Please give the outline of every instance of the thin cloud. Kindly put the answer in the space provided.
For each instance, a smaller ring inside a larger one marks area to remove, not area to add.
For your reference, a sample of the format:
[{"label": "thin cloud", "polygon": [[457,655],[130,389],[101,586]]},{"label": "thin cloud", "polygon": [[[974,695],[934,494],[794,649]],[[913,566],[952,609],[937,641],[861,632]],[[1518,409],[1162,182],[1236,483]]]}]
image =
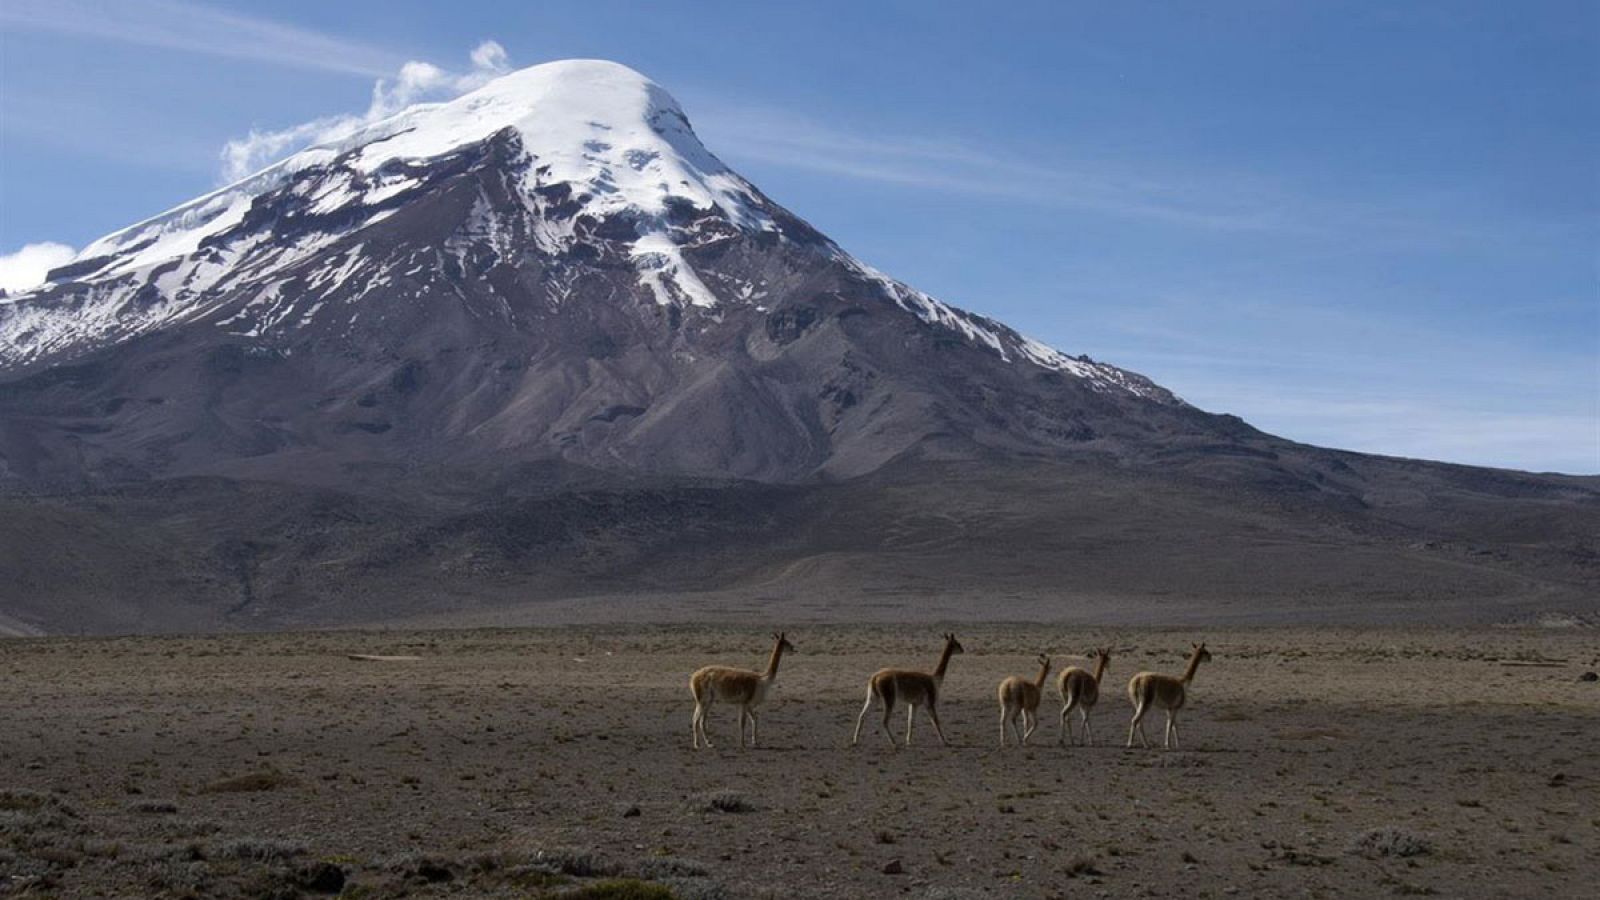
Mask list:
[{"label": "thin cloud", "polygon": [[0,254],[0,291],[14,293],[32,288],[44,282],[48,271],[70,262],[77,253],[71,246],[55,242],[28,243],[17,251],[9,254]]},{"label": "thin cloud", "polygon": [[1049,166],[950,140],[926,137],[868,138],[850,134],[784,111],[750,107],[712,107],[695,115],[710,137],[708,143],[725,156],[858,179],[1044,206],[1065,208],[1214,229],[1284,231],[1298,227],[1282,215],[1283,198],[1266,185],[1237,177],[1218,185],[1178,179],[1161,180],[1110,166],[1053,158]]},{"label": "thin cloud", "polygon": [[498,42],[488,40],[479,44],[470,54],[470,68],[463,72],[451,72],[425,61],[407,61],[393,76],[380,78],[374,86],[369,108],[360,115],[347,114],[324,117],[278,129],[254,130],[244,137],[228,141],[222,151],[222,180],[226,183],[236,181],[305,147],[342,140],[367,125],[393,115],[411,105],[425,101],[448,99],[470,91],[509,70],[508,54]]},{"label": "thin cloud", "polygon": [[1175,167],[1157,160],[1104,161],[1075,158],[1067,148],[990,147],[932,135],[861,136],[784,109],[724,102],[707,95],[691,111],[709,147],[732,162],[754,162],[866,181],[1007,203],[1068,210],[1199,230],[1265,234],[1308,242],[1321,254],[1354,254],[1361,248],[1408,250],[1491,246],[1503,253],[1508,229],[1513,226],[1535,242],[1571,238],[1582,225],[1554,221],[1486,219],[1471,212],[1473,196],[1459,193],[1364,196],[1257,173]]},{"label": "thin cloud", "polygon": [[399,59],[384,50],[265,18],[229,12],[178,0],[120,0],[111,3],[88,0],[8,0],[0,6],[0,27],[10,30],[46,32],[329,72],[375,77],[392,73]]}]

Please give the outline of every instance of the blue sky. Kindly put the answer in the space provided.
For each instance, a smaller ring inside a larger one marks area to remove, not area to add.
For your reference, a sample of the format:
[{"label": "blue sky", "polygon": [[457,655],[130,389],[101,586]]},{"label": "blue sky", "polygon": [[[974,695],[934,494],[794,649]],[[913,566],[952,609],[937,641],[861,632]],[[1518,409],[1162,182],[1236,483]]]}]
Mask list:
[{"label": "blue sky", "polygon": [[1263,429],[1313,443],[1390,454],[1541,470],[1600,473],[1600,6],[1592,2],[1298,3],[977,3],[521,2],[456,3],[7,0],[0,8],[0,255],[48,241],[75,247],[218,185],[228,142],[370,107],[374,85],[413,60],[467,73],[470,51],[493,39],[516,67],[569,56],[613,58],[645,72],[676,95],[714,153],[864,260],[949,302],[999,318],[1055,346],[1144,372],[1203,408],[1236,413]]}]

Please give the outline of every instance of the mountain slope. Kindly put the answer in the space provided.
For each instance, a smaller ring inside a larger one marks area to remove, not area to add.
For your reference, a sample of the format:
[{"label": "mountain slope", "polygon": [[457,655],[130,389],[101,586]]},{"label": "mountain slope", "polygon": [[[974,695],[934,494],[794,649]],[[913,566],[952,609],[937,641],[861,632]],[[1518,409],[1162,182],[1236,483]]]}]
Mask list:
[{"label": "mountain slope", "polygon": [[[977,571],[999,591],[1196,592],[1255,583],[1259,599],[1348,588],[1357,599],[1388,596],[1386,584],[1450,584],[1449,597],[1534,598],[1593,596],[1600,503],[1596,482],[1371,458],[1304,447],[1192,407],[1141,375],[1048,348],[993,320],[951,307],[867,267],[719,162],[696,138],[682,109],[659,86],[618,64],[573,60],[518,71],[449,103],[417,107],[94,243],[38,290],[0,301],[0,495],[10,494],[0,582],[28,586],[0,599],[0,613],[30,626],[104,628],[368,621],[433,609],[402,598],[714,590],[766,583],[848,597],[852,579],[970,586]],[[1346,581],[1282,572],[1240,582],[1227,572],[1285,534],[1326,549],[1325,570],[1352,573]],[[1094,577],[1069,565],[995,569],[995,555],[1050,558],[1116,547]],[[1192,530],[1206,531],[1217,558],[1195,551],[1172,568],[1149,564],[1164,548],[1208,546]],[[966,518],[966,501],[1008,495],[1020,512]],[[851,515],[848,510],[899,509],[909,496],[929,514]],[[933,558],[894,543],[909,526]],[[1466,567],[1416,554],[1429,543]],[[383,582],[385,603],[361,593]]]}]

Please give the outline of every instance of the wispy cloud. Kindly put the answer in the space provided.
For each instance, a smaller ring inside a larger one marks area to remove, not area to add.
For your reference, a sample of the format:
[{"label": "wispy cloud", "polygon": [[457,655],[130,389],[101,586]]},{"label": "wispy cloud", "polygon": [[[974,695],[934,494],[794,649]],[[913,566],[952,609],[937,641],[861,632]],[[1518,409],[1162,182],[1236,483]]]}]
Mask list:
[{"label": "wispy cloud", "polygon": [[1366,194],[1271,174],[1193,166],[1180,161],[1127,155],[1117,160],[1079,158],[1070,147],[998,142],[981,144],[938,134],[858,134],[787,109],[733,103],[708,95],[690,109],[700,133],[715,151],[732,163],[757,163],[1003,203],[1073,211],[1203,231],[1264,234],[1298,241],[1315,256],[1352,254],[1372,249],[1409,250],[1492,246],[1505,253],[1508,234],[1518,234],[1534,246],[1551,239],[1570,239],[1577,230],[1592,225],[1485,217],[1470,212],[1476,194],[1413,190],[1401,193]]},{"label": "wispy cloud", "polygon": [[378,48],[265,18],[234,13],[178,0],[117,0],[108,3],[91,0],[8,0],[0,6],[0,28],[53,33],[197,53],[306,69],[374,77],[391,74],[400,60],[393,54]]},{"label": "wispy cloud", "polygon": [[380,78],[374,86],[368,109],[362,115],[344,114],[323,117],[277,129],[253,130],[246,136],[227,142],[222,151],[222,180],[228,182],[235,181],[304,147],[341,140],[364,126],[392,115],[415,103],[450,98],[474,89],[509,69],[508,55],[499,43],[489,40],[481,43],[470,53],[470,67],[463,72],[452,72],[425,61],[408,61],[391,77]]},{"label": "wispy cloud", "polygon": [[76,252],[72,247],[54,242],[28,243],[14,253],[0,254],[0,291],[14,293],[31,288],[43,283],[49,270],[70,262]]},{"label": "wispy cloud", "polygon": [[1070,159],[1060,151],[1043,154],[1049,162],[999,152],[951,139],[932,136],[861,137],[789,112],[753,106],[721,106],[713,102],[693,114],[716,151],[731,159],[755,161],[858,179],[1051,207],[1059,207],[1187,225],[1234,230],[1287,229],[1298,226],[1283,215],[1283,197],[1270,183],[1246,177],[1213,175],[1205,179],[1157,178],[1118,166]]}]

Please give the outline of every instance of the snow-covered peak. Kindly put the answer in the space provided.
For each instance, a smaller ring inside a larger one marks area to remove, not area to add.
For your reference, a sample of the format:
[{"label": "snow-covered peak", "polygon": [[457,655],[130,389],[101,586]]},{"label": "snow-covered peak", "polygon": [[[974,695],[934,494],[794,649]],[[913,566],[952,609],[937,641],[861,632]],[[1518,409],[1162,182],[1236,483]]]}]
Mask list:
[{"label": "snow-covered peak", "polygon": [[680,106],[663,88],[625,65],[601,60],[566,60],[534,66],[503,76],[451,102],[413,107],[352,137],[345,145],[363,147],[352,164],[365,172],[375,172],[390,161],[434,158],[512,127],[540,169],[542,181],[590,187],[596,195],[589,208],[599,212],[628,207],[650,214],[663,214],[670,199],[687,200],[698,208],[715,206],[741,226],[758,227],[763,223],[750,205],[749,186],[703,147]]},{"label": "snow-covered peak", "polygon": [[678,102],[660,86],[627,66],[603,60],[565,60],[533,66],[503,76],[449,102],[417,105],[365,127],[336,142],[309,148],[235,183],[92,243],[79,254],[78,261],[105,259],[111,264],[95,275],[124,274],[193,253],[206,238],[224,231],[241,221],[254,197],[276,188],[304,170],[337,162],[349,171],[344,181],[361,180],[366,190],[331,185],[317,202],[323,212],[356,203],[372,203],[406,188],[405,179],[385,177],[386,168],[397,162],[414,163],[437,158],[512,128],[534,162],[533,185],[564,183],[586,195],[585,210],[600,217],[629,208],[650,217],[665,214],[669,204],[686,202],[700,209],[714,207],[739,227],[758,231],[772,226],[753,201],[751,187],[702,146]]}]

